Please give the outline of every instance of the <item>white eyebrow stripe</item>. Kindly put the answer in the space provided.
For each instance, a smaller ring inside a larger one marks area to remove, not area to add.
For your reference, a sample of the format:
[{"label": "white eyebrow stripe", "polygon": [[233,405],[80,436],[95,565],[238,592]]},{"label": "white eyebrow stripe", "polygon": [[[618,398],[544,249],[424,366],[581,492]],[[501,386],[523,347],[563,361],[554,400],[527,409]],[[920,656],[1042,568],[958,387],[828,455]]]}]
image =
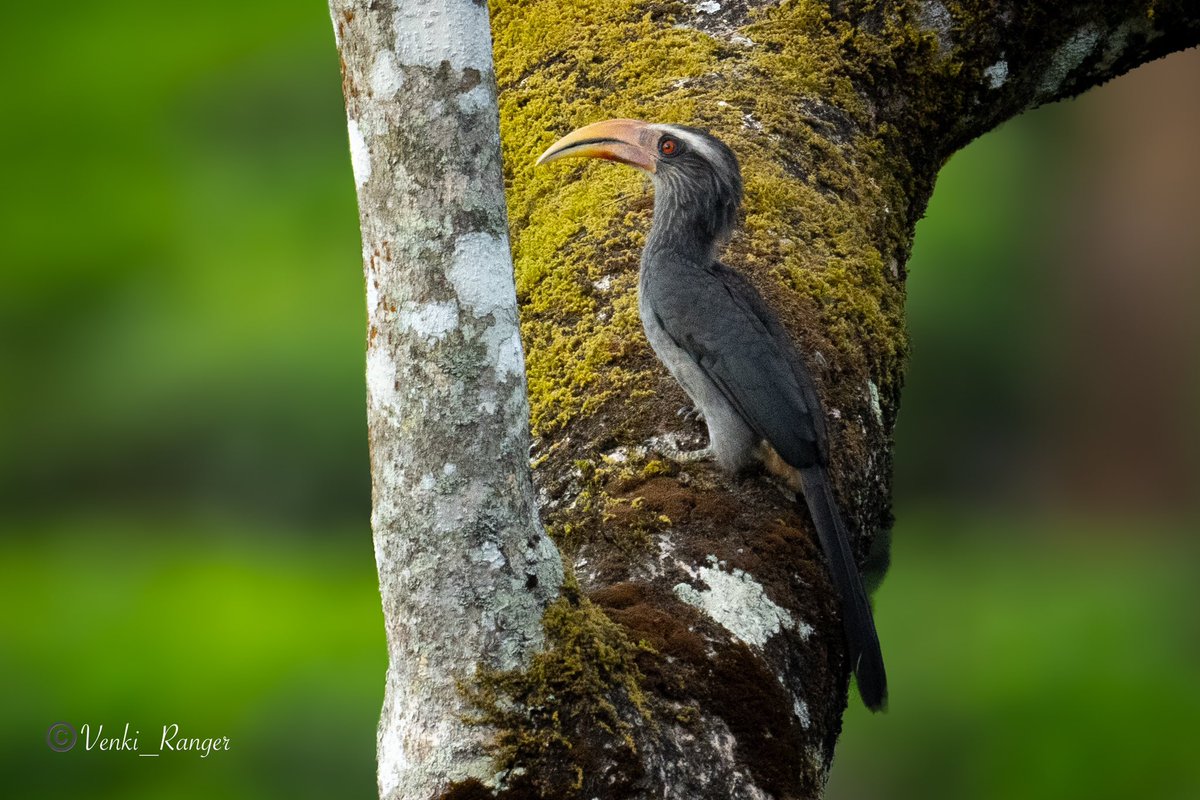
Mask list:
[{"label": "white eyebrow stripe", "polygon": [[717,165],[722,161],[720,155],[707,140],[691,132],[669,124],[657,124],[649,127],[670,134],[682,140],[699,153],[712,164]]}]

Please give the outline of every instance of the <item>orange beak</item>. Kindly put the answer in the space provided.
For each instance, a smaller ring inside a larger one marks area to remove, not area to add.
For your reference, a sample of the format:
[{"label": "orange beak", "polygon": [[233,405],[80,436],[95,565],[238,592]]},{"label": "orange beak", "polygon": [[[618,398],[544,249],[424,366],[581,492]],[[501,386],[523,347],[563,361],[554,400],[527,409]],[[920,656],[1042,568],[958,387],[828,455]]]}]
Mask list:
[{"label": "orange beak", "polygon": [[560,158],[573,157],[590,157],[620,162],[651,173],[655,172],[657,158],[656,143],[659,134],[649,128],[649,123],[630,119],[613,119],[584,126],[563,137],[546,150],[537,160],[538,166]]}]

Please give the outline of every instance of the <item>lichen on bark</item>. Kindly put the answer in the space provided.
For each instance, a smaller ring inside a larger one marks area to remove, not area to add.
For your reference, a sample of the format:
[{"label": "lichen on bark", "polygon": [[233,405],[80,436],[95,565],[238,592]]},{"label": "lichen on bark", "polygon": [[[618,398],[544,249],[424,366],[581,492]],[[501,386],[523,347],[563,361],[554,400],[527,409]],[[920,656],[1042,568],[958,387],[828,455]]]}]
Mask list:
[{"label": "lichen on bark", "polygon": [[528,468],[528,413],[514,289],[510,267],[487,12],[470,0],[404,2],[331,0],[330,9],[342,65],[350,150],[360,212],[368,322],[366,363],[367,409],[372,481],[372,526],[389,654],[384,705],[378,736],[380,796],[388,799],[414,797],[455,779],[490,777],[484,729],[464,723],[465,702],[457,688],[478,662],[500,670],[517,667],[542,646],[541,614],[555,597],[563,574],[559,555],[539,524]]}]

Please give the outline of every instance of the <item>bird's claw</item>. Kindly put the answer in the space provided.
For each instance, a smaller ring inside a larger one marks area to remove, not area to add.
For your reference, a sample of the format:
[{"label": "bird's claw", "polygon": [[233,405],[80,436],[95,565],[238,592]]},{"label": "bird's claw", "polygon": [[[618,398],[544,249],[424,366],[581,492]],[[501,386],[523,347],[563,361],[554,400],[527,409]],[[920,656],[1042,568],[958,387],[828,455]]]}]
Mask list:
[{"label": "bird's claw", "polygon": [[677,410],[676,415],[688,422],[703,422],[705,419],[703,413],[699,408],[690,406],[684,406]]}]

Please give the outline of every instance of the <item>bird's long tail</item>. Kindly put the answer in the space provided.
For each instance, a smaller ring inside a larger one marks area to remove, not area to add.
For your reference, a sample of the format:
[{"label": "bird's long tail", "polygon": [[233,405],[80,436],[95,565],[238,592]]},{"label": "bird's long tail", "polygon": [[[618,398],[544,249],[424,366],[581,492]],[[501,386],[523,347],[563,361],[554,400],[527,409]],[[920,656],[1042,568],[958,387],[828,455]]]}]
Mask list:
[{"label": "bird's long tail", "polygon": [[866,592],[824,467],[814,466],[801,470],[805,499],[827,561],[832,581],[841,601],[843,622],[851,665],[864,703],[870,710],[879,711],[885,707],[887,698],[886,674],[879,642]]}]

